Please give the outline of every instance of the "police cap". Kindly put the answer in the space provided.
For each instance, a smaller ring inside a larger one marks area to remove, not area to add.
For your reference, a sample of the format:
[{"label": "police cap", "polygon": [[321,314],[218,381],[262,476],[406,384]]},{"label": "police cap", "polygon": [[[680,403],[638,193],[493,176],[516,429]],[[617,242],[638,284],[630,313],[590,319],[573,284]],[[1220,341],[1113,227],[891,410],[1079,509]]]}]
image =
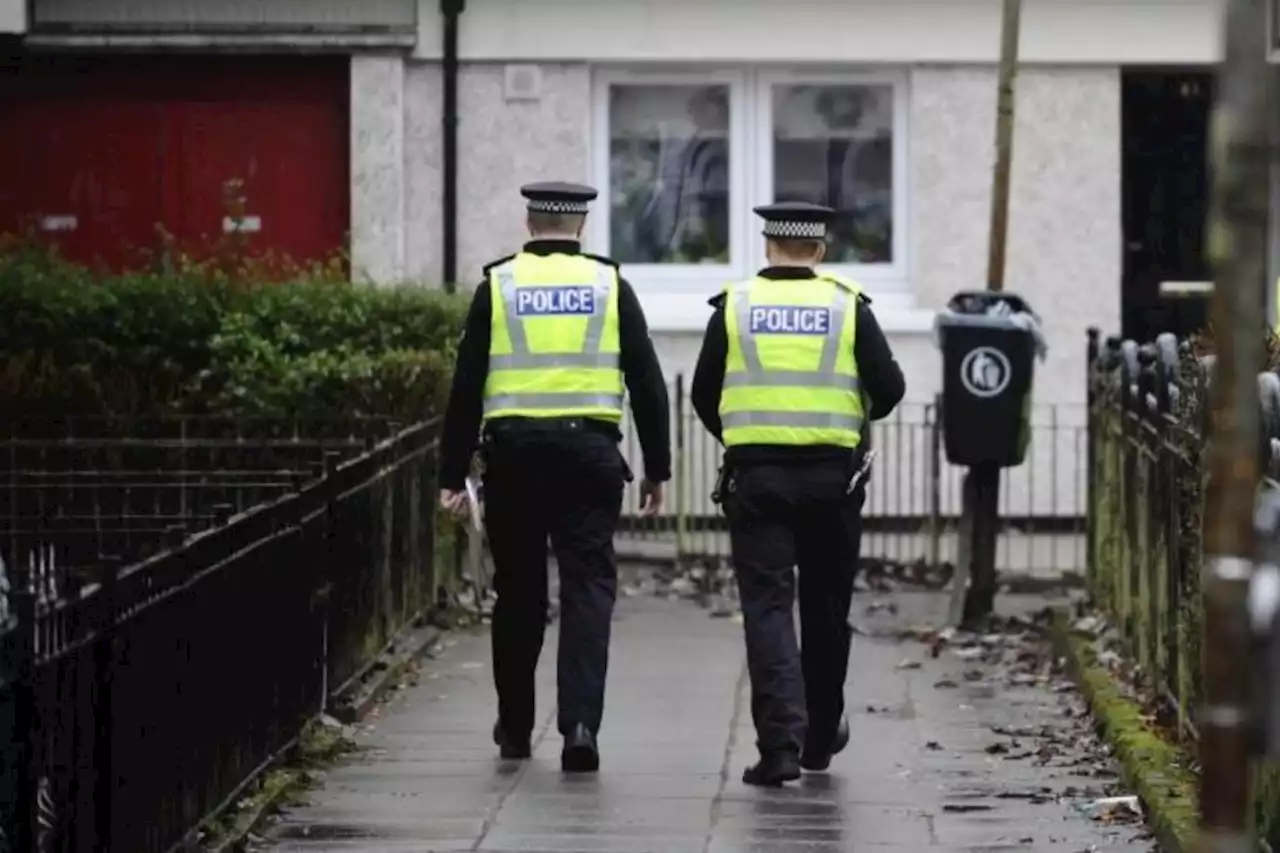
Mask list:
[{"label": "police cap", "polygon": [[589,210],[589,203],[598,196],[597,190],[588,186],[573,183],[556,181],[529,184],[521,188],[521,193],[527,200],[527,209],[532,212],[559,214],[587,214]]},{"label": "police cap", "polygon": [[763,236],[775,239],[823,240],[826,236],[828,226],[837,215],[836,211],[830,207],[806,202],[790,201],[755,207],[754,212],[764,220]]}]

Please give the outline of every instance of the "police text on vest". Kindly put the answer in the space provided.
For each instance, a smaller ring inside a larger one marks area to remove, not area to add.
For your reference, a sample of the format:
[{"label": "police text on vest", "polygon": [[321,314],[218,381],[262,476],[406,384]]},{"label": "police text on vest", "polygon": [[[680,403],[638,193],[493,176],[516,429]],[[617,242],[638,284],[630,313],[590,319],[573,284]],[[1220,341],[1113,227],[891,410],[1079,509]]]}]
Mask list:
[{"label": "police text on vest", "polygon": [[787,334],[828,335],[831,323],[831,310],[826,307],[792,306],[752,306],[750,310],[750,334]]},{"label": "police text on vest", "polygon": [[596,295],[595,288],[589,285],[579,286],[518,287],[515,296],[517,316],[560,315],[590,315],[595,313]]}]

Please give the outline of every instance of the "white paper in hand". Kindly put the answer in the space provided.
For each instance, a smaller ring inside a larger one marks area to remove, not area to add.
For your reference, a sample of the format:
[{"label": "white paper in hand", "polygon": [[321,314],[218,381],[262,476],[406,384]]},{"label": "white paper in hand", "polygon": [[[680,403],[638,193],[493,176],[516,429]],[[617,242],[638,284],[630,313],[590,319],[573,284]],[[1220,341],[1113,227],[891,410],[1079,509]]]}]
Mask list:
[{"label": "white paper in hand", "polygon": [[468,502],[468,515],[469,523],[466,564],[466,571],[475,587],[478,596],[482,596],[490,590],[492,585],[492,577],[485,560],[484,545],[483,508],[480,497],[480,486],[474,478],[468,478],[465,483]]},{"label": "white paper in hand", "polygon": [[479,494],[479,487],[474,477],[468,477],[465,482],[468,505],[468,518],[473,531],[482,532],[483,528],[482,512]]}]

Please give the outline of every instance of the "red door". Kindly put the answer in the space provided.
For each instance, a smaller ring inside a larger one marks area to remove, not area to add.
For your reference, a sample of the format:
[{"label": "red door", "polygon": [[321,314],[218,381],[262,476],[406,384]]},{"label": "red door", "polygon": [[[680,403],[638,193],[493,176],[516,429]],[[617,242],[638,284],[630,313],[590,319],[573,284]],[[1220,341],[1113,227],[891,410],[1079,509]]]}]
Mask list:
[{"label": "red door", "polygon": [[55,101],[25,104],[21,110],[0,110],[0,137],[6,141],[0,153],[0,208],[4,231],[33,233],[73,259],[116,269],[145,262],[145,253],[160,245],[155,226],[165,220],[161,187],[167,141],[163,109],[152,105],[132,103],[113,104]]},{"label": "red door", "polygon": [[276,104],[202,103],[184,104],[176,116],[180,119],[182,210],[178,221],[180,233],[195,246],[205,245],[235,231],[245,250],[252,254],[268,253],[300,261],[327,259],[343,247],[348,226],[346,125],[343,114],[324,105],[285,102]]},{"label": "red door", "polygon": [[231,226],[241,228],[248,250],[286,255],[299,262],[328,258],[345,247],[349,220],[348,61],[341,57],[130,57],[86,58],[45,56],[0,68],[0,231],[32,228],[78,262],[102,262],[114,268],[134,266],[162,246],[165,232],[186,248],[206,246]]}]

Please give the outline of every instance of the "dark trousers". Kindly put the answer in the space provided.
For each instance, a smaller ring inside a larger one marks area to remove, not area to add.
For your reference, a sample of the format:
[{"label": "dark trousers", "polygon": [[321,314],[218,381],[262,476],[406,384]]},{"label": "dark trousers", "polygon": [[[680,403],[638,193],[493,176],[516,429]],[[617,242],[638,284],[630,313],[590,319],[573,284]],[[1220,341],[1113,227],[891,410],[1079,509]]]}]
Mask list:
[{"label": "dark trousers", "polygon": [[[733,564],[742,603],[751,689],[751,705],[760,751],[809,748],[819,752],[831,743],[844,710],[843,686],[846,678],[852,637],[849,615],[861,537],[860,514],[865,493],[861,485],[852,495],[846,494],[849,473],[840,466],[796,464],[747,466],[734,473],[732,491],[725,496],[725,510],[729,521]],[[798,568],[801,641],[798,649],[793,616]]]},{"label": "dark trousers", "polygon": [[613,537],[620,514],[626,467],[616,445],[606,434],[580,433],[568,436],[503,437],[490,442],[485,448],[485,514],[488,539],[495,566],[494,584],[497,597],[492,620],[492,651],[500,721],[510,738],[524,738],[531,733],[535,720],[535,671],[543,644],[549,605],[547,558],[548,538],[558,563],[560,586],[560,637],[557,664],[559,729],[564,734],[580,723],[597,732],[602,718],[612,612],[616,598],[617,574]]}]

